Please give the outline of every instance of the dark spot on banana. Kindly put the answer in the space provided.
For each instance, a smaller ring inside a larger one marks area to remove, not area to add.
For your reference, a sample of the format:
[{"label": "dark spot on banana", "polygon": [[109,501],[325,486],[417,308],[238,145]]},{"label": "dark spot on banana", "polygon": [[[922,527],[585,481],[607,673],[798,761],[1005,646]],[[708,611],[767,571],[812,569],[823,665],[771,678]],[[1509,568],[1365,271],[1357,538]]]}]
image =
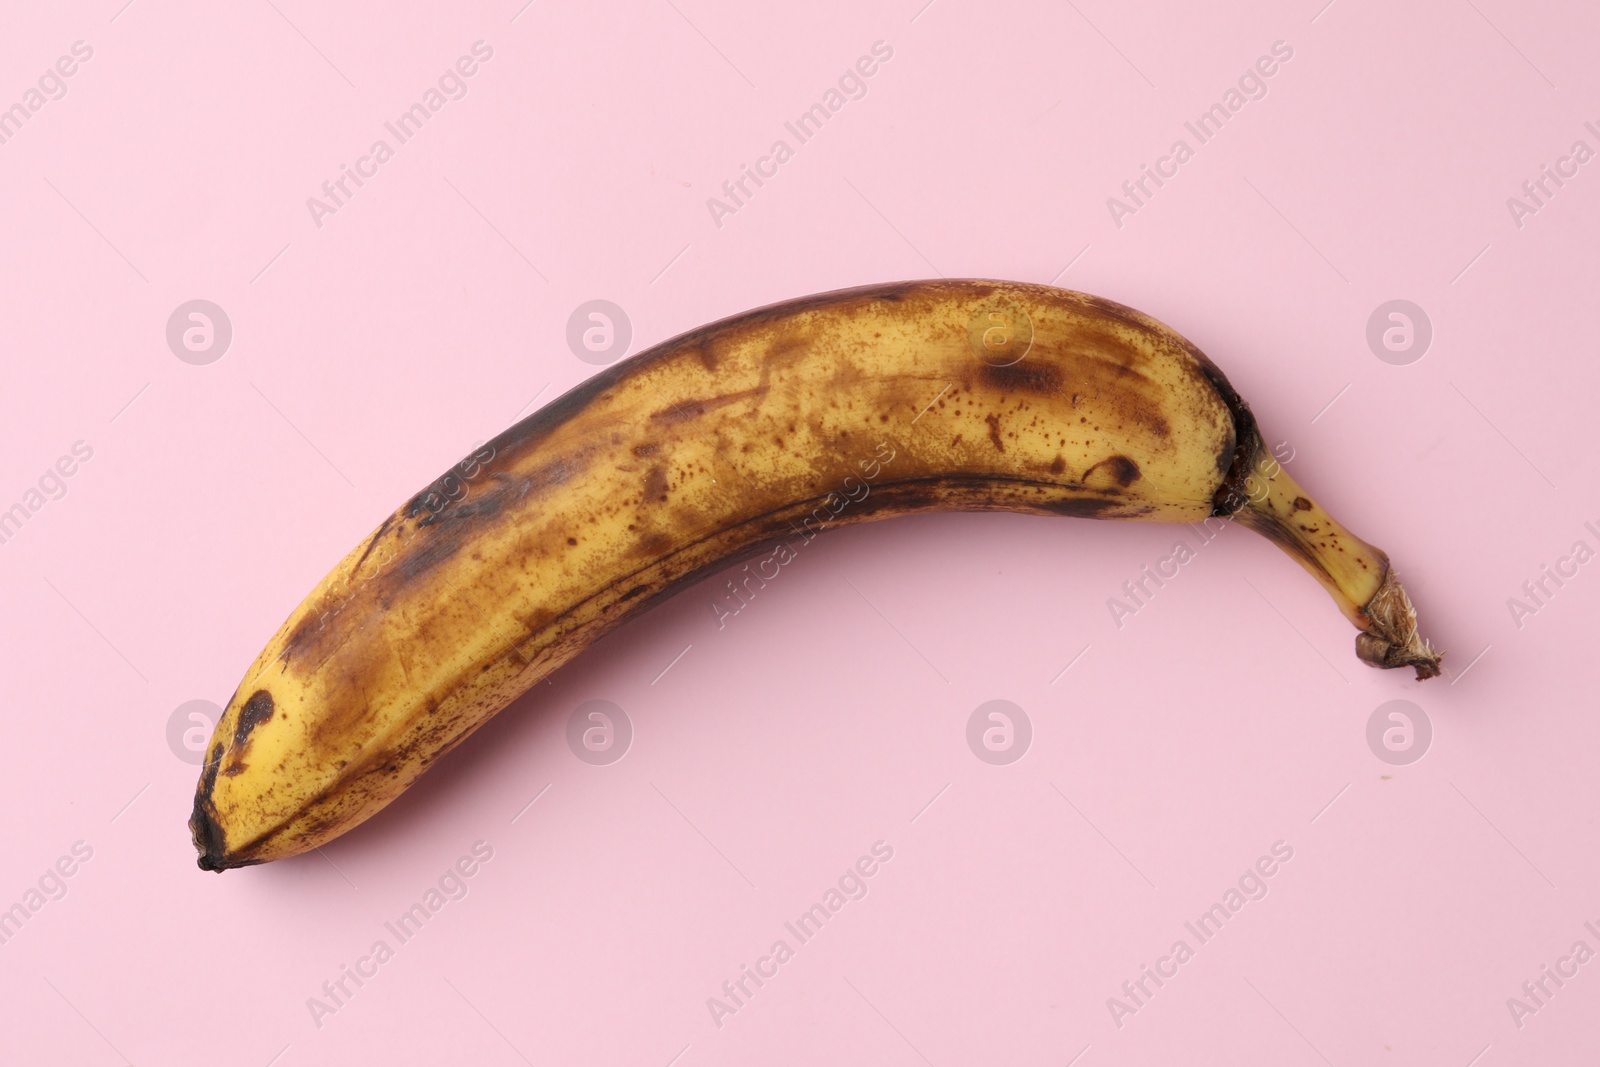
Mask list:
[{"label": "dark spot on banana", "polygon": [[1108,498],[1084,498],[1075,497],[1059,500],[1041,502],[1038,506],[1043,510],[1055,515],[1085,518],[1099,518],[1107,512],[1124,506],[1123,502]]},{"label": "dark spot on banana", "polygon": [[659,445],[652,442],[649,442],[634,446],[632,450],[635,455],[641,458],[646,458],[655,454],[659,451]]},{"label": "dark spot on banana", "polygon": [[1312,506],[1310,501],[1302,496],[1297,496],[1292,503],[1295,509],[1301,511],[1310,510]]},{"label": "dark spot on banana", "polygon": [[702,417],[713,409],[744,400],[764,396],[770,387],[764,383],[750,389],[732,392],[713,398],[683,401],[653,413],[649,417],[651,421],[671,425]]},{"label": "dark spot on banana", "polygon": [[650,422],[666,422],[667,426],[676,422],[685,422],[689,419],[698,419],[702,414],[706,414],[706,406],[698,400],[683,400],[668,408],[664,408],[660,411],[654,411],[650,415]]},{"label": "dark spot on banana", "polygon": [[[1217,468],[1226,474],[1213,496],[1212,516],[1229,516],[1245,506],[1249,499],[1246,487],[1257,456],[1262,453],[1264,446],[1254,419],[1247,406],[1242,405],[1236,409],[1229,405],[1235,424],[1235,441],[1232,448],[1220,450],[1217,459]],[[1224,378],[1221,385],[1228,384]]]},{"label": "dark spot on banana", "polygon": [[198,853],[197,866],[203,870],[218,872],[243,864],[232,863],[227,860],[223,833],[215,818],[209,801],[204,793],[196,795],[189,824],[192,839]]},{"label": "dark spot on banana", "polygon": [[[395,516],[391,514],[384,521],[373,535],[361,557],[352,569],[352,573],[359,573],[361,567],[393,521]],[[418,494],[408,507],[416,505],[422,494]]]},{"label": "dark spot on banana", "polygon": [[407,582],[413,581],[454,557],[461,546],[461,539],[447,535],[451,527],[440,527],[440,534],[408,552],[400,562],[396,572],[400,580]]},{"label": "dark spot on banana", "polygon": [[229,861],[226,856],[224,834],[216,819],[215,810],[210,798],[219,772],[224,751],[222,741],[216,741],[211,748],[197,790],[189,823],[192,839],[198,854],[197,865],[203,870],[217,872],[243,864]]},{"label": "dark spot on banana", "polygon": [[937,509],[943,506],[951,495],[948,489],[935,484],[912,481],[893,484],[880,487],[861,503],[861,514],[876,514],[880,512],[910,512]]},{"label": "dark spot on banana", "polygon": [[786,363],[804,355],[809,351],[810,343],[805,337],[794,334],[788,334],[777,339],[767,348],[766,359],[769,363]]},{"label": "dark spot on banana", "polygon": [[[272,717],[275,707],[271,694],[265,690],[257,690],[246,702],[239,713],[234,734],[234,745],[236,749],[243,747],[248,741],[252,732],[259,724],[268,720]],[[238,771],[230,769],[227,773],[234,774]]]},{"label": "dark spot on banana", "polygon": [[1065,461],[1063,456],[1058,454],[1051,464],[1049,469],[1051,473],[1059,475],[1065,471],[1066,467]]},{"label": "dark spot on banana", "polygon": [[1104,466],[1110,475],[1121,487],[1126,488],[1141,476],[1140,468],[1128,456],[1116,455],[1092,465],[1085,473],[1083,481],[1087,482],[1094,473]]},{"label": "dark spot on banana", "polygon": [[210,750],[200,784],[200,793],[209,797],[217,775],[220,769],[221,762],[224,752],[224,747],[221,741],[217,741]]},{"label": "dark spot on banana", "polygon": [[1060,390],[1063,378],[1061,370],[1057,365],[1043,360],[1032,360],[1026,358],[1007,366],[980,365],[978,374],[987,386],[1001,392],[1023,391],[1041,394],[1055,393]]},{"label": "dark spot on banana", "polygon": [[985,416],[985,421],[988,426],[988,431],[990,439],[997,451],[1004,452],[1004,445],[999,430],[999,416],[992,412]]},{"label": "dark spot on banana", "polygon": [[656,557],[666,555],[677,543],[674,538],[664,533],[657,532],[648,535],[640,539],[629,554],[641,557]]},{"label": "dark spot on banana", "polygon": [[642,498],[644,502],[659,501],[667,500],[668,478],[665,468],[661,466],[655,466],[650,469],[645,478]]}]

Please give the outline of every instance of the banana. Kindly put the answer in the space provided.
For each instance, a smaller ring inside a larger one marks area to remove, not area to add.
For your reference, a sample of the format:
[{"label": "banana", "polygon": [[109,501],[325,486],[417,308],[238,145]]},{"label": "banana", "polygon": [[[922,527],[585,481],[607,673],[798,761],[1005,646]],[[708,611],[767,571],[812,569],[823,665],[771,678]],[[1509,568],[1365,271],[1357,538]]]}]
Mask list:
[{"label": "banana", "polygon": [[201,869],[217,871],[295,855],[321,845],[374,815],[496,712],[614,627],[708,573],[831,525],[950,508],[1172,523],[1226,515],[1274,541],[1316,577],[1359,631],[1355,651],[1367,664],[1437,675],[1440,655],[1418,636],[1415,613],[1385,554],[1342,527],[1270,457],[1250,410],[1207,356],[1160,322],[1102,298],[1038,285],[965,280],[908,282],[832,292],[748,312],[682,335],[606,369],[504,432],[394,511],[320,582],[261,652],[226,707],[209,744],[190,823]]}]

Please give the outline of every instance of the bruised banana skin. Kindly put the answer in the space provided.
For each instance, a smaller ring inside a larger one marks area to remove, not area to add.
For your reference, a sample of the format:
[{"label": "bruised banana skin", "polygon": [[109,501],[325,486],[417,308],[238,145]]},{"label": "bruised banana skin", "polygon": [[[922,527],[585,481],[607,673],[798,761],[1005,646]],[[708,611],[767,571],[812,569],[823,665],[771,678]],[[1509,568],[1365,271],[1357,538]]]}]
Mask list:
[{"label": "bruised banana skin", "polygon": [[262,651],[225,709],[209,745],[190,824],[202,869],[218,871],[308,852],[369,818],[505,705],[624,620],[711,571],[826,526],[933,510],[976,510],[1172,522],[1229,516],[1275,541],[1319,579],[1358,630],[1357,653],[1372,666],[1414,666],[1420,679],[1438,673],[1438,655],[1417,637],[1414,614],[1383,553],[1340,526],[1270,458],[1249,409],[1205,355],[1161,323],[1107,300],[1049,287],[990,281],[926,281],[837,291],[752,311],[685,334],[606,369],[500,435],[387,517],[322,580]]}]

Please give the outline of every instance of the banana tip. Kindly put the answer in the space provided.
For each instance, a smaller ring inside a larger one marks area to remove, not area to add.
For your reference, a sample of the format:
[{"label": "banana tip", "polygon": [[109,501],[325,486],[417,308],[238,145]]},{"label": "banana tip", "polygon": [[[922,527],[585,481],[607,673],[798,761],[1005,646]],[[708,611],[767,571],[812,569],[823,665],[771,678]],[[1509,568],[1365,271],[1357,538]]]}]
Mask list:
[{"label": "banana tip", "polygon": [[223,832],[212,814],[210,804],[201,796],[197,795],[189,824],[194,845],[198,853],[197,864],[201,870],[219,872],[233,868],[248,865],[250,861],[238,861],[229,858],[225,849]]},{"label": "banana tip", "polygon": [[1444,652],[1435,650],[1419,633],[1416,612],[1397,576],[1391,569],[1385,576],[1382,585],[1363,610],[1370,623],[1363,632],[1356,636],[1356,655],[1370,666],[1383,669],[1413,667],[1418,681],[1439,676]]}]

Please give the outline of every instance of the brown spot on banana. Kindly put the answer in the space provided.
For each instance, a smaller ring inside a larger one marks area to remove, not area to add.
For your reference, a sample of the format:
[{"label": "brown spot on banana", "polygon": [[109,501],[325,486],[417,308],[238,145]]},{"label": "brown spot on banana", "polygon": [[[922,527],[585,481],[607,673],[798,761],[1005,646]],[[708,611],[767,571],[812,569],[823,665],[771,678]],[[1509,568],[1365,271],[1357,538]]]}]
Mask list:
[{"label": "brown spot on banana", "polygon": [[246,746],[252,733],[256,727],[271,719],[275,709],[271,694],[265,690],[257,690],[245,703],[239,713],[234,732],[234,747],[236,751]]},{"label": "brown spot on banana", "polygon": [[988,428],[988,436],[995,449],[1000,452],[1004,452],[1005,448],[1000,431],[1000,417],[998,413],[990,412],[985,417],[985,422]]},{"label": "brown spot on banana", "polygon": [[1116,455],[1093,464],[1085,473],[1083,480],[1086,485],[1095,480],[1095,473],[1105,467],[1101,480],[1108,478],[1121,488],[1126,488],[1141,477],[1141,471],[1137,464],[1125,456]]},{"label": "brown spot on banana", "polygon": [[1002,393],[1021,391],[1045,394],[1054,393],[1061,388],[1063,380],[1061,369],[1057,365],[1040,360],[1030,361],[1025,358],[1017,363],[1005,365],[981,364],[978,374],[986,386]]},{"label": "brown spot on banana", "polygon": [[718,362],[715,345],[708,339],[695,347],[695,352],[704,368],[708,372],[713,373],[717,370]]},{"label": "brown spot on banana", "polygon": [[[1262,443],[1248,408],[1204,355],[1161,323],[1108,301],[1050,287],[998,282],[923,281],[830,293],[763,308],[703,327],[608,367],[489,442],[480,468],[449,503],[433,509],[426,491],[400,507],[329,572],[262,650],[218,724],[190,821],[202,868],[218,870],[307,852],[372,816],[500,709],[609,631],[692,581],[760,551],[832,526],[931,510],[991,510],[1110,519],[1186,522],[1233,513],[1302,560],[1367,636],[1359,652],[1368,663],[1424,665],[1426,658],[1406,640],[1402,597],[1382,554],[1342,531],[1279,471],[1273,478],[1252,474]],[[969,326],[998,305],[1025,312],[1031,331],[1027,352],[1005,368],[988,365],[972,347]],[[247,704],[266,691],[283,717],[245,727]]]},{"label": "brown spot on banana", "polygon": [[668,498],[668,492],[669,482],[665,467],[661,466],[655,466],[650,469],[645,478],[642,494],[642,503],[665,502]]},{"label": "brown spot on banana", "polygon": [[651,421],[670,425],[699,420],[709,412],[723,406],[762,396],[767,392],[767,386],[759,385],[741,392],[721,395],[716,397],[680,400],[650,415]]}]

